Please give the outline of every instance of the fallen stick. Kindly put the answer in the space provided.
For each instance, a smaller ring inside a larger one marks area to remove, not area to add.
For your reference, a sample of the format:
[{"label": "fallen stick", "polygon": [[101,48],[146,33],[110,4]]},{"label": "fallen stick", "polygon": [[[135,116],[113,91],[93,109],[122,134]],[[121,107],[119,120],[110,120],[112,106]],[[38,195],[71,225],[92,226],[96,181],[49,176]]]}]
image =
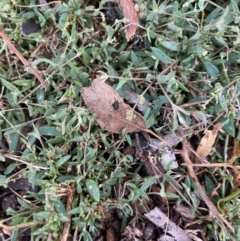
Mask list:
[{"label": "fallen stick", "polygon": [[8,47],[18,58],[23,64],[25,67],[30,69],[37,79],[38,79],[44,89],[46,87],[46,83],[41,77],[38,73],[32,66],[18,51],[13,44],[7,35],[4,31],[4,30],[0,28],[0,35],[3,39],[5,43]]},{"label": "fallen stick", "polygon": [[165,231],[166,228],[166,233],[170,234],[173,237],[178,241],[191,241],[191,238],[189,238],[186,232],[179,227],[166,216],[160,209],[156,207],[148,213],[147,212],[144,216],[158,227]]},{"label": "fallen stick", "polygon": [[183,139],[182,144],[183,145],[182,152],[182,156],[186,165],[188,172],[189,176],[193,179],[197,188],[198,193],[201,198],[205,203],[209,209],[209,216],[218,223],[219,226],[229,235],[230,235],[228,231],[230,230],[233,234],[234,233],[234,229],[230,223],[223,217],[222,217],[217,209],[210,199],[207,195],[204,189],[201,185],[196,175],[195,174],[192,163],[189,156],[190,147],[191,145],[186,138],[182,129],[179,128],[178,131],[180,135]]},{"label": "fallen stick", "polygon": [[[72,204],[75,192],[75,185],[73,184],[72,183],[71,187],[68,188],[68,194],[66,210],[67,212],[68,213],[71,209]],[[70,231],[71,223],[71,216],[69,213],[67,216],[69,220],[66,222],[65,222],[63,231],[61,239],[61,241],[66,241],[68,240],[68,236]]]}]

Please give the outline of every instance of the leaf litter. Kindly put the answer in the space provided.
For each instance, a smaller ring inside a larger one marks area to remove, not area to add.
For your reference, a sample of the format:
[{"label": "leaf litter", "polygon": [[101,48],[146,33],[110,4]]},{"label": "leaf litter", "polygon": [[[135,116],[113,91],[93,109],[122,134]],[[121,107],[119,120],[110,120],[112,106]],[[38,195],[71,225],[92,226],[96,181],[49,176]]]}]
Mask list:
[{"label": "leaf litter", "polygon": [[223,125],[220,123],[219,123],[215,125],[213,130],[206,130],[196,151],[199,157],[204,158],[202,157],[207,157],[210,153],[213,145],[214,145],[216,138],[218,134],[218,131],[221,130],[221,129]]},{"label": "leaf litter", "polygon": [[97,76],[92,82],[91,87],[83,87],[81,90],[81,94],[85,103],[89,110],[92,114],[96,114],[96,120],[99,125],[103,129],[112,133],[121,134],[124,129],[126,133],[131,133],[135,132],[144,131],[152,135],[164,143],[168,146],[171,147],[166,140],[164,140],[151,130],[147,129],[145,119],[141,115],[128,105],[124,103],[123,98],[112,88]]},{"label": "leaf litter", "polygon": [[84,100],[90,112],[97,114],[96,120],[99,125],[105,130],[110,132],[120,134],[124,128],[127,133],[138,132],[146,129],[146,124],[144,118],[138,113],[132,109],[129,105],[125,104],[123,100],[116,91],[112,89],[109,85],[102,81],[98,75],[92,82],[91,86],[89,87],[82,88],[81,93]]},{"label": "leaf litter", "polygon": [[129,41],[135,33],[137,29],[138,25],[138,18],[137,13],[134,7],[133,1],[131,0],[119,0],[118,3],[120,10],[122,11],[125,18],[130,22],[126,23],[125,30],[126,37],[127,41]]}]

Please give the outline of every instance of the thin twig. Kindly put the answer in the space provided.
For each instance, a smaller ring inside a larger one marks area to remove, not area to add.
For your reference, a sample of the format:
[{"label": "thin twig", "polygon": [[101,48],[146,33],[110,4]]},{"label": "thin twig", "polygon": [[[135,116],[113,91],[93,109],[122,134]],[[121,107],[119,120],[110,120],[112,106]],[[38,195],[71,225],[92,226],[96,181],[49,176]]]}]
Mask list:
[{"label": "thin twig", "polygon": [[[189,176],[192,178],[195,183],[195,184],[197,187],[199,195],[201,198],[205,203],[209,209],[209,213],[210,213],[212,218],[216,220],[219,225],[225,232],[225,233],[229,233],[228,230],[229,229],[232,233],[234,232],[234,228],[232,226],[225,218],[221,216],[217,209],[210,199],[206,194],[205,190],[204,189],[201,185],[196,175],[195,174],[192,164],[192,162],[189,157],[189,149],[191,145],[190,144],[184,135],[183,129],[179,128],[178,131],[183,140],[182,145],[183,145],[182,154],[183,158],[187,168]],[[228,229],[226,227],[227,225]]]},{"label": "thin twig", "polygon": [[33,67],[21,54],[15,47],[7,35],[4,31],[4,30],[0,28],[0,35],[3,39],[5,43],[12,52],[15,53],[18,58],[23,64],[25,67],[30,69],[37,79],[38,79],[44,89],[46,87],[46,83],[45,82],[38,73]]},{"label": "thin twig", "polygon": [[36,169],[39,170],[48,170],[51,168],[45,167],[38,166],[33,163],[30,163],[26,161],[21,160],[20,157],[12,154],[3,153],[6,151],[4,150],[5,151],[0,151],[0,155],[1,154],[5,157],[10,159],[24,164],[31,167]]},{"label": "thin twig", "polygon": [[0,223],[0,228],[5,229],[7,231],[17,230],[21,228],[23,228],[35,226],[41,224],[45,223],[43,222],[45,221],[32,221],[32,222],[17,224],[18,225],[9,226],[2,223]]},{"label": "thin twig", "polygon": [[[68,193],[67,205],[66,209],[67,213],[71,210],[72,202],[74,197],[75,191],[75,186],[73,183],[70,188],[69,186]],[[65,221],[63,232],[61,239],[61,241],[67,241],[69,232],[70,231],[71,223],[71,216],[72,215],[68,214],[68,219],[69,219],[66,223]]]}]

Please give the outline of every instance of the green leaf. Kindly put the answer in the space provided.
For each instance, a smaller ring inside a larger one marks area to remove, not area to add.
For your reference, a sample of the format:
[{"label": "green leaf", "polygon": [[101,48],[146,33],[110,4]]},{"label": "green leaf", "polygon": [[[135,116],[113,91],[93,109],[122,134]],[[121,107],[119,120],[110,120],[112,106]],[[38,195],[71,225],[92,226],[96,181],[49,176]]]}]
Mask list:
[{"label": "green leaf", "polygon": [[17,198],[18,203],[22,206],[20,207],[26,208],[30,208],[30,205],[22,199],[21,198]]},{"label": "green leaf", "polygon": [[67,214],[65,207],[60,199],[56,199],[54,202],[54,205],[57,212],[63,214],[65,217]]},{"label": "green leaf", "polygon": [[219,97],[219,102],[221,106],[224,111],[228,112],[228,109],[226,100],[224,96],[222,95],[220,96]]},{"label": "green leaf", "polygon": [[79,207],[77,207],[73,209],[68,212],[68,214],[72,215],[79,214],[81,212],[81,208]]},{"label": "green leaf", "polygon": [[1,162],[5,162],[6,161],[4,156],[0,154],[0,160]]},{"label": "green leaf", "polygon": [[96,181],[91,179],[87,179],[86,182],[86,187],[90,195],[95,201],[99,202],[100,200],[100,193],[97,182]]},{"label": "green leaf", "polygon": [[165,194],[167,198],[171,198],[178,199],[179,197],[179,196],[173,193],[166,192]]},{"label": "green leaf", "polygon": [[189,39],[194,42],[199,40],[201,36],[201,33],[199,32],[197,32]]},{"label": "green leaf", "polygon": [[39,126],[41,127],[37,127],[38,131],[39,131],[40,135],[51,136],[58,136],[62,134],[58,131],[57,130],[55,127],[43,126]]},{"label": "green leaf", "polygon": [[215,187],[216,187],[213,182],[211,178],[208,177],[208,175],[204,175],[205,184],[205,188],[208,194],[211,194]]},{"label": "green leaf", "polygon": [[145,190],[157,182],[156,178],[155,177],[151,177],[149,178],[145,181],[141,187],[141,190],[145,191]]},{"label": "green leaf", "polygon": [[10,174],[16,167],[18,165],[15,163],[13,163],[9,165],[8,166],[5,170],[4,173],[6,175]]},{"label": "green leaf", "polygon": [[227,132],[227,134],[228,134],[234,137],[235,135],[235,126],[233,117],[229,117],[229,119],[225,122],[224,123],[223,130]]},{"label": "green leaf", "polygon": [[8,89],[13,92],[20,92],[19,89],[12,84],[8,81],[2,78],[0,78],[0,80],[3,86],[4,86]]},{"label": "green leaf", "polygon": [[9,136],[9,148],[11,151],[15,151],[17,150],[20,136],[21,135],[17,132],[12,132],[14,133],[10,133]]},{"label": "green leaf", "polygon": [[178,81],[176,81],[179,87],[183,90],[187,92],[189,92],[189,90],[188,90],[186,86],[185,88],[185,85],[181,83],[181,82],[177,80]]},{"label": "green leaf", "polygon": [[199,111],[195,111],[194,115],[195,114],[196,114],[198,118],[202,120],[205,125],[207,124],[207,117],[203,112]]},{"label": "green leaf", "polygon": [[84,140],[84,137],[82,136],[75,136],[72,140],[72,142],[80,142]]},{"label": "green leaf", "polygon": [[56,163],[56,167],[58,168],[68,161],[72,156],[71,155],[67,155],[59,159]]},{"label": "green leaf", "polygon": [[11,241],[17,241],[19,236],[19,234],[18,230],[14,230],[11,234]]},{"label": "green leaf", "polygon": [[67,182],[71,183],[75,181],[76,177],[77,176],[71,175],[64,175],[66,176],[61,176],[58,178],[57,179],[58,182]]},{"label": "green leaf", "polygon": [[41,220],[46,219],[51,216],[51,212],[49,211],[39,211],[41,212],[33,213],[33,218],[36,220]]},{"label": "green leaf", "polygon": [[132,50],[131,52],[131,60],[135,68],[139,67],[139,62],[138,58],[134,52]]},{"label": "green leaf", "polygon": [[219,71],[217,67],[211,63],[207,61],[203,61],[205,62],[203,63],[207,72],[210,76],[211,77],[215,77],[219,75]]},{"label": "green leaf", "polygon": [[177,52],[180,51],[181,47],[179,43],[171,41],[160,41],[160,44],[165,48],[169,50]]},{"label": "green leaf", "polygon": [[220,11],[221,11],[220,8],[215,8],[206,18],[204,21],[207,27],[208,25],[211,21],[216,19],[219,15]]},{"label": "green leaf", "polygon": [[19,80],[15,80],[13,83],[18,86],[26,87],[27,89],[30,88],[34,86],[34,81],[31,79],[17,79]]},{"label": "green leaf", "polygon": [[38,89],[37,92],[37,100],[39,104],[43,102],[45,98],[45,93],[43,89]]},{"label": "green leaf", "polygon": [[6,189],[7,186],[7,182],[8,184],[7,179],[5,175],[1,175],[0,173],[0,186],[4,186]]},{"label": "green leaf", "polygon": [[6,97],[8,101],[11,106],[15,106],[19,103],[18,102],[19,93],[15,92],[11,92],[5,95],[5,97]]},{"label": "green leaf", "polygon": [[152,52],[153,50],[154,57],[155,55],[157,59],[161,62],[165,64],[170,63],[172,62],[171,58],[170,58],[161,50],[159,48],[151,47]]}]

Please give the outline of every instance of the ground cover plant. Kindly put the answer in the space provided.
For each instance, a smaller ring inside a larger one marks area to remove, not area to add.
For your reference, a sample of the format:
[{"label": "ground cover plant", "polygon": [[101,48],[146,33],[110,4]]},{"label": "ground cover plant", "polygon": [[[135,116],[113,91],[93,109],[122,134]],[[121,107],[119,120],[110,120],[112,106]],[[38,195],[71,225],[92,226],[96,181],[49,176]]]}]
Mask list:
[{"label": "ground cover plant", "polygon": [[[239,131],[240,106],[239,101],[240,86],[238,73],[240,57],[239,0],[223,1],[200,0],[178,1],[127,1],[87,0],[40,1],[34,0],[12,1],[0,0],[0,189],[0,240],[108,240],[158,240],[162,237],[171,236],[172,240],[240,240],[239,171],[240,136]],[[182,235],[176,236],[176,229]]]}]

